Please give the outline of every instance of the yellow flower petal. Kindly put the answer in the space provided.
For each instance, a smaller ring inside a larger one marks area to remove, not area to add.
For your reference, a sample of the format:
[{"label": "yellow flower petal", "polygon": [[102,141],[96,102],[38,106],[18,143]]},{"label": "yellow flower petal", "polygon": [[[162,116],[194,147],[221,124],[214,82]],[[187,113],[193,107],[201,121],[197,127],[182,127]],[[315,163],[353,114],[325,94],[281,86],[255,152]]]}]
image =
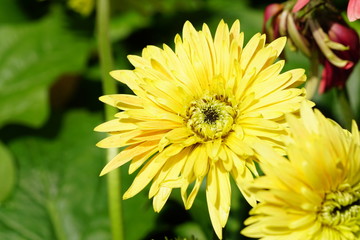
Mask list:
[{"label": "yellow flower petal", "polygon": [[[129,145],[129,141],[140,134],[141,132],[138,130],[133,130],[133,131],[112,135],[102,140],[95,145],[102,148],[104,148],[123,147]],[[141,141],[132,141],[132,144],[140,142]]]},{"label": "yellow flower petal", "polygon": [[[242,57],[240,65],[241,65],[241,69],[245,70],[256,52],[263,48],[265,44],[265,38],[266,38],[264,34],[262,35],[259,33],[257,33],[251,38],[244,48],[242,53]],[[253,70],[251,69],[246,69],[251,71]]]},{"label": "yellow flower petal", "polygon": [[137,169],[143,165],[145,161],[146,161],[157,152],[159,151],[157,150],[159,149],[155,148],[153,150],[146,152],[137,156],[134,156],[132,160],[131,161],[128,172],[130,174],[134,173]]},{"label": "yellow flower petal", "polygon": [[254,154],[252,149],[246,144],[242,143],[242,139],[239,139],[236,134],[230,134],[226,140],[225,143],[233,152],[239,155],[243,155],[250,156]]},{"label": "yellow flower petal", "polygon": [[105,103],[123,110],[130,109],[135,109],[142,108],[142,103],[141,99],[136,96],[123,94],[116,94],[112,95],[109,95],[103,96],[99,98],[101,101]]},{"label": "yellow flower petal", "polygon": [[103,132],[116,132],[133,130],[137,128],[136,124],[132,123],[122,122],[122,121],[118,119],[114,119],[97,126],[94,130],[94,131]]},{"label": "yellow flower petal", "polygon": [[202,181],[203,181],[203,177],[198,177],[197,179],[196,177],[195,185],[194,185],[192,190],[187,199],[185,197],[186,201],[184,201],[185,209],[190,209],[192,206],[196,196],[200,188]]},{"label": "yellow flower petal", "polygon": [[137,175],[134,181],[127,191],[124,193],[123,198],[126,199],[130,198],[135,195],[143,189],[154,177],[165,163],[167,159],[167,155],[171,150],[171,148],[167,148],[162,152],[157,154],[154,158],[150,159],[148,163],[143,167]]},{"label": "yellow flower petal", "polygon": [[200,144],[194,151],[194,154],[192,154],[195,159],[194,168],[193,170],[195,177],[203,177],[208,172],[209,164],[208,156],[206,151],[206,147],[204,144]]},{"label": "yellow flower petal", "polygon": [[154,178],[154,182],[153,182],[149,191],[149,198],[150,198],[157,194],[161,186],[165,186],[164,185],[168,186],[170,185],[166,182],[173,181],[171,182],[180,181],[180,173],[187,159],[189,150],[188,149],[184,149],[177,154],[172,157],[168,159],[164,166],[160,171],[156,177]]},{"label": "yellow flower petal", "polygon": [[220,223],[222,227],[224,227],[227,221],[229,214],[230,210],[231,196],[231,188],[230,183],[229,172],[225,170],[225,169],[221,167],[217,167],[217,173],[218,183],[217,181],[218,188],[219,194],[218,192],[219,209],[219,213]]},{"label": "yellow flower petal", "polygon": [[267,48],[271,48],[275,50],[276,50],[277,56],[277,57],[281,55],[280,54],[283,50],[286,44],[286,37],[280,37],[276,39],[267,45]]},{"label": "yellow flower petal", "polygon": [[153,150],[157,147],[157,142],[155,141],[152,142],[148,141],[150,142],[145,142],[135,145],[133,145],[129,147],[122,151],[107,164],[101,172],[100,175],[101,176],[121,166],[131,160],[135,157]]},{"label": "yellow flower petal", "polygon": [[160,212],[161,208],[162,209],[170,195],[172,190],[172,188],[166,187],[162,187],[158,190],[160,191],[154,196],[153,201],[153,207],[155,212]]},{"label": "yellow flower petal", "polygon": [[206,193],[207,203],[209,211],[211,221],[214,229],[219,239],[222,239],[222,226],[220,217],[219,212],[219,207],[217,201],[217,199],[219,195],[217,181],[218,181],[217,177],[216,168],[213,164],[210,168],[208,175],[207,182]]}]

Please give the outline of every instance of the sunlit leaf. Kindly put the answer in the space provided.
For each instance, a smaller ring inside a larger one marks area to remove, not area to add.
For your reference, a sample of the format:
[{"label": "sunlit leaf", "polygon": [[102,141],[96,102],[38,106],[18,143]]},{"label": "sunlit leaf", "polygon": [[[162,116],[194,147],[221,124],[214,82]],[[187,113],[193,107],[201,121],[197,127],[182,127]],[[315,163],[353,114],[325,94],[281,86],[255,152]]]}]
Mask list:
[{"label": "sunlit leaf", "polygon": [[32,126],[40,126],[46,119],[48,115],[47,89],[62,73],[78,71],[83,68],[89,49],[89,40],[76,35],[76,34],[65,27],[66,23],[64,17],[56,11],[40,21],[13,25],[4,25],[0,27],[0,68],[0,127],[5,124],[10,122],[14,122]]},{"label": "sunlit leaf", "polygon": [[16,171],[13,157],[12,155],[3,143],[0,142],[0,203],[5,200],[9,196],[12,191],[14,187],[16,176]]},{"label": "sunlit leaf", "polygon": [[[84,111],[70,113],[61,121],[54,120],[39,132],[39,136],[25,136],[10,141],[9,147],[19,164],[19,183],[13,194],[0,208],[0,239],[12,239],[16,240],[29,239],[39,240],[60,239],[83,240],[107,240],[111,238],[107,205],[106,184],[106,177],[99,177],[100,170],[104,165],[105,152],[94,145],[102,137],[91,130],[102,120],[98,115],[90,114]],[[140,239],[153,229],[156,215],[151,208],[146,206],[147,200],[145,194],[131,201],[125,201],[124,212],[126,226],[125,233],[125,239]],[[123,181],[126,186],[130,181],[125,173]]]},{"label": "sunlit leaf", "polygon": [[134,11],[127,11],[112,18],[111,24],[110,27],[110,36],[113,42],[114,41],[125,38],[127,37],[134,31],[149,24],[149,17],[143,15],[138,12]]}]

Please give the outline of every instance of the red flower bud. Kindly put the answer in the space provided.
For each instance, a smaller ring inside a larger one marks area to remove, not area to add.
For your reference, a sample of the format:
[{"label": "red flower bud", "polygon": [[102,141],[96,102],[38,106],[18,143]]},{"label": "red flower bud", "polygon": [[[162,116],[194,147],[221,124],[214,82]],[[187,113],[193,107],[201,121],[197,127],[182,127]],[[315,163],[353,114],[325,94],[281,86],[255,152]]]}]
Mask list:
[{"label": "red flower bud", "polygon": [[354,67],[359,60],[360,56],[360,46],[359,37],[356,31],[344,24],[337,23],[332,23],[328,31],[328,35],[330,40],[348,47],[348,50],[334,50],[334,53],[340,58],[344,60],[348,60],[350,62],[341,68],[335,66],[327,59],[325,59],[324,63],[324,68],[322,74],[322,78],[319,89],[319,92],[322,93],[328,90],[333,87],[337,87],[342,88],[345,84],[351,73]]}]

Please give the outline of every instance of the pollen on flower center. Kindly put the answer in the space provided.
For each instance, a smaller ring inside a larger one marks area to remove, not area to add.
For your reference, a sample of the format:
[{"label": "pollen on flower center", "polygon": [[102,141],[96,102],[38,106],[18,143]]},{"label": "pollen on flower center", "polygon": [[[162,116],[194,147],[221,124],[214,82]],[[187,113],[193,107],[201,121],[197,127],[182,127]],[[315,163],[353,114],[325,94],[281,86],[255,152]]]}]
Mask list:
[{"label": "pollen on flower center", "polygon": [[335,227],[341,225],[348,225],[353,223],[357,223],[357,222],[360,217],[360,191],[358,190],[356,191],[347,184],[344,189],[338,190],[334,192],[327,193],[320,212],[320,219],[323,224],[328,226]]},{"label": "pollen on flower center", "polygon": [[197,100],[192,101],[189,106],[187,110],[185,120],[186,124],[193,132],[206,141],[226,136],[232,128],[236,114],[236,112],[232,106],[229,102],[227,98],[221,95],[206,95],[202,98]]},{"label": "pollen on flower center", "polygon": [[205,123],[210,124],[212,124],[216,122],[219,118],[219,109],[213,107],[213,106],[209,106],[202,109],[202,113],[204,114],[204,119]]}]

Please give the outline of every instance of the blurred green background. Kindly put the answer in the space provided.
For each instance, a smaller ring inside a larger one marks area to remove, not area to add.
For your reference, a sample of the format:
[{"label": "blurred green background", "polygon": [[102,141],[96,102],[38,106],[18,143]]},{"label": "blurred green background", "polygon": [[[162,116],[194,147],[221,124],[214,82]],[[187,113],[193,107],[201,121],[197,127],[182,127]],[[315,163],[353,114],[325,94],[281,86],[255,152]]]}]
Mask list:
[{"label": "blurred green background", "polygon": [[[89,14],[81,14],[78,9],[71,8],[66,0],[0,0],[0,189],[0,240],[106,240],[111,238],[107,205],[106,178],[98,176],[105,163],[105,150],[94,146],[104,135],[93,132],[93,128],[103,121],[103,105],[97,98],[102,95],[99,62],[95,32],[95,9],[91,9],[92,0],[73,1],[90,7]],[[146,45],[161,46],[163,42],[173,47],[173,40],[176,33],[181,33],[184,22],[189,19],[198,30],[205,21],[214,32],[221,18],[231,25],[235,19],[240,19],[246,42],[256,32],[261,32],[264,7],[271,1],[219,0],[195,0],[191,1],[175,0],[112,0],[111,5],[111,25],[110,32],[116,69],[133,69],[125,57],[129,54],[139,54]],[[199,193],[191,210],[185,212],[179,193],[176,189],[159,215],[152,210],[152,203],[147,196],[147,189],[134,197],[123,202],[125,233],[125,240],[156,239],[216,239],[211,226],[206,204],[204,187]],[[224,239],[246,239],[239,233],[250,208],[233,185],[232,207],[228,223],[224,231]],[[341,123],[342,119],[339,113],[334,93],[330,91],[326,94],[315,98],[318,107],[328,116]],[[359,65],[348,83],[353,107],[357,117],[359,110]],[[302,67],[308,69],[308,60],[299,53],[287,51],[287,69]],[[129,176],[125,165],[122,170],[123,193],[136,174]],[[119,83],[117,92],[131,92]],[[354,23],[358,30],[360,23]]]}]

